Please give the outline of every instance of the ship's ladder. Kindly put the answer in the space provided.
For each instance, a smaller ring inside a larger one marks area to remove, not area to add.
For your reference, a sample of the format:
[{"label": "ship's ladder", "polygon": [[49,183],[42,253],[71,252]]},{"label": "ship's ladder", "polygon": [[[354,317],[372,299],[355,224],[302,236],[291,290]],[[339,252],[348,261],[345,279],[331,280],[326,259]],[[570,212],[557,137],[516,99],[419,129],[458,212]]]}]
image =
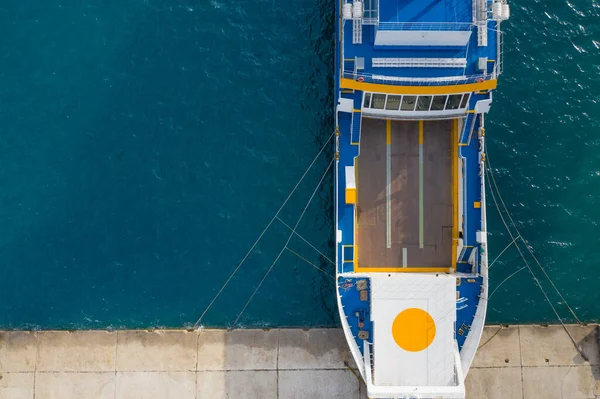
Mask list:
[{"label": "ship's ladder", "polygon": [[362,19],[358,18],[357,19],[353,19],[353,44],[362,44]]}]

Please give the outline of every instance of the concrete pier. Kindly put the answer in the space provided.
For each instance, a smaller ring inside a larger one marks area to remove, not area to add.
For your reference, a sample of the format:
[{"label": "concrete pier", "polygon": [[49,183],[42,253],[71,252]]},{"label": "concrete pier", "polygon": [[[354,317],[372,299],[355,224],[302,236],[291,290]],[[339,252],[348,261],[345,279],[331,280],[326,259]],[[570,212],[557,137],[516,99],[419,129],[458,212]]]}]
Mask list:
[{"label": "concrete pier", "polygon": [[[317,399],[365,399],[367,394],[348,352],[342,331],[334,329],[275,329],[271,330],[256,330],[154,331],[0,332],[0,399],[117,399],[166,399],[238,398],[243,399]],[[517,399],[600,398],[600,362],[598,326],[567,326],[588,361],[582,358],[561,326],[536,326],[486,327],[476,359],[467,379],[468,399]]]}]

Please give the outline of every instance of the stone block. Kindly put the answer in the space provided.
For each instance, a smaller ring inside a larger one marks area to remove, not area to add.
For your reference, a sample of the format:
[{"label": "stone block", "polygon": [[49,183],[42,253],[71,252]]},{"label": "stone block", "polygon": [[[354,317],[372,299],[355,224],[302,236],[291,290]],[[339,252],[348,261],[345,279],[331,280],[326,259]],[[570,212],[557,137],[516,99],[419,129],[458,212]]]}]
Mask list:
[{"label": "stone block", "polygon": [[34,399],[34,372],[20,373],[10,373],[0,372],[0,399]]},{"label": "stone block", "polygon": [[235,330],[231,331],[215,330],[208,330],[200,332],[198,344],[198,370],[206,371],[257,370],[275,370],[277,366],[277,347],[279,330],[254,330]]},{"label": "stone block", "polygon": [[202,371],[197,373],[197,398],[216,399],[238,398],[251,399],[277,399],[277,371]]},{"label": "stone block", "polygon": [[283,370],[279,372],[278,399],[296,399],[300,398],[323,399],[360,399],[359,379],[349,370]]},{"label": "stone block", "polygon": [[519,331],[517,327],[502,328],[498,326],[485,327],[484,329],[480,343],[471,367],[521,367],[521,356],[519,340]]},{"label": "stone block", "polygon": [[[559,366],[580,365],[585,363],[584,359],[580,355],[561,325],[553,325],[548,327],[538,326],[520,326],[521,354],[523,366]],[[598,341],[598,326],[588,326],[568,325],[567,329],[583,352],[589,359],[591,365],[600,365],[600,355]]]},{"label": "stone block", "polygon": [[196,399],[196,372],[117,372],[116,399]]},{"label": "stone block", "polygon": [[279,339],[279,357],[278,361],[279,369],[345,369],[349,366],[352,368],[356,368],[345,338],[342,329],[313,329],[309,330],[289,329],[281,329]]},{"label": "stone block", "polygon": [[466,394],[466,399],[522,399],[521,367],[504,367],[502,368],[471,368],[465,382]]},{"label": "stone block", "polygon": [[197,344],[198,332],[190,332],[179,330],[163,330],[159,331],[118,331],[117,360],[116,366],[118,371],[195,371],[197,359]]},{"label": "stone block", "polygon": [[41,331],[37,333],[38,341],[37,371],[51,371],[60,372],[67,371],[90,372],[115,371],[116,340],[117,334],[104,331],[78,331],[74,332],[62,331]]},{"label": "stone block", "polygon": [[98,399],[114,399],[115,387],[115,372],[92,372],[88,373],[70,372],[37,372],[35,380],[35,399],[79,399],[83,398]]},{"label": "stone block", "polygon": [[25,331],[7,331],[5,332],[0,332],[0,372],[26,372],[35,370],[37,343],[37,338],[36,333]]},{"label": "stone block", "polygon": [[584,366],[530,367],[523,368],[523,383],[524,399],[593,399],[597,398],[596,394],[600,377],[600,366]]}]

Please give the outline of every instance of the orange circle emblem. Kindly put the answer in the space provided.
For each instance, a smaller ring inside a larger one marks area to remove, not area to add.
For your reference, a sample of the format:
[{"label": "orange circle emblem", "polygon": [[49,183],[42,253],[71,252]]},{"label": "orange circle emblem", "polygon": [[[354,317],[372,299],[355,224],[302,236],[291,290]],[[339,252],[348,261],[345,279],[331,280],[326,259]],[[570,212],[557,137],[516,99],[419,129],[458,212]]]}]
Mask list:
[{"label": "orange circle emblem", "polygon": [[414,352],[421,351],[429,347],[435,338],[436,332],[435,322],[429,313],[421,309],[415,308],[409,308],[398,314],[392,324],[392,333],[394,340],[399,347],[407,351]]}]

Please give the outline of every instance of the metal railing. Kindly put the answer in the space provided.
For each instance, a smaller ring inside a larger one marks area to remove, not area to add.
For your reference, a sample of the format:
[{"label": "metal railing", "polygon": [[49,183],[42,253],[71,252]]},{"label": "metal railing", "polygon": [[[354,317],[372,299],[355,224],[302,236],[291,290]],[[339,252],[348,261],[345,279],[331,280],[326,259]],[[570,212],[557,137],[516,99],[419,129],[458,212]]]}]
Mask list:
[{"label": "metal railing", "polygon": [[412,68],[416,67],[423,68],[459,68],[464,69],[467,64],[467,58],[408,58],[372,58],[372,67],[394,67],[398,68],[403,67],[408,67]]},{"label": "metal railing", "polygon": [[499,30],[499,25],[498,23],[497,38],[497,52],[496,67],[494,72],[498,75],[500,75],[503,71],[503,64],[504,42],[504,33]]},{"label": "metal railing", "polygon": [[466,76],[445,77],[427,78],[417,78],[401,77],[387,76],[365,73],[361,73],[349,70],[345,70],[341,73],[343,78],[357,80],[361,82],[385,84],[404,86],[436,86],[453,85],[473,83],[477,83],[497,78],[496,77],[496,73],[488,74],[481,74]]},{"label": "metal railing", "polygon": [[378,13],[379,7],[379,0],[364,0],[363,25],[377,25],[379,22],[379,17]]},{"label": "metal railing", "polygon": [[473,29],[473,23],[449,22],[379,22],[377,29],[390,31],[391,30],[425,31],[467,31]]},{"label": "metal railing", "polygon": [[[371,379],[366,385],[374,385],[375,373],[374,344],[364,340],[363,357],[364,362],[365,360],[366,377]],[[445,387],[443,386],[454,387],[460,385],[459,376],[457,368],[460,362],[458,347],[456,340],[454,340],[455,354],[454,352],[453,372],[452,379],[447,383],[430,385],[432,386]],[[442,372],[445,370],[440,370],[436,376]]]}]

